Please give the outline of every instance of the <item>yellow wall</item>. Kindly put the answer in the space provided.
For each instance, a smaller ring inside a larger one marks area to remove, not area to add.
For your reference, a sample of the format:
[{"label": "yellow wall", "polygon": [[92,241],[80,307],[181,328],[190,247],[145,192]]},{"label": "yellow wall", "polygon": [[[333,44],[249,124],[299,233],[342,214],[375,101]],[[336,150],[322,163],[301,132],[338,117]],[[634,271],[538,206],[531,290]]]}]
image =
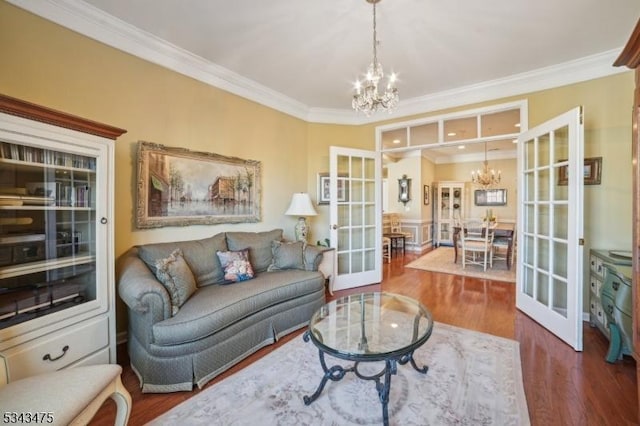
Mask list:
[{"label": "yellow wall", "polygon": [[[296,218],[283,215],[293,192],[308,191],[315,201],[317,173],[328,171],[328,147],[334,145],[374,150],[374,125],[351,126],[308,123],[170,71],[77,34],[6,3],[0,2],[0,92],[4,94],[126,129],[127,133],[116,142],[115,213],[116,234],[115,251],[117,257],[134,244],[195,238],[229,229],[260,230],[282,227],[291,239]],[[153,230],[138,230],[133,226],[135,191],[135,147],[139,140],[262,161],[263,221],[256,224],[178,227],[169,227]],[[496,103],[528,98],[531,126],[578,105],[584,105],[586,110],[586,156],[602,155],[604,159],[602,185],[585,189],[585,226],[588,244],[604,248],[630,248],[631,220],[630,107],[632,103],[633,75],[629,73],[491,102]],[[328,208],[319,205],[319,216],[311,219],[312,241],[328,236]],[[118,309],[118,331],[126,329],[126,317],[120,303]],[[473,108],[490,103],[482,103],[455,109]],[[401,121],[424,116],[396,118]],[[435,116],[453,110],[430,113]]]},{"label": "yellow wall", "polygon": [[489,160],[489,167],[501,171],[502,177],[501,182],[494,188],[507,189],[507,206],[493,206],[489,207],[481,206],[475,206],[474,201],[474,191],[478,188],[470,183],[470,172],[483,167],[482,161],[441,164],[436,165],[435,178],[439,181],[445,181],[466,182],[465,188],[463,214],[464,218],[481,218],[485,216],[486,209],[490,208],[499,221],[510,222],[515,222],[517,214],[517,168],[516,159],[504,159],[500,160]]}]

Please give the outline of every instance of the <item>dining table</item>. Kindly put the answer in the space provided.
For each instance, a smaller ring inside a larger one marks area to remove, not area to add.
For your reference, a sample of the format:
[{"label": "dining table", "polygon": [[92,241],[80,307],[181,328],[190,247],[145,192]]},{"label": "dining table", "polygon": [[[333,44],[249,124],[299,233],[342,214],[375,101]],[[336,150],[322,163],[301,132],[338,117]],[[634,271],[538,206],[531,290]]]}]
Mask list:
[{"label": "dining table", "polygon": [[[494,233],[494,238],[505,238],[508,242],[508,246],[506,260],[507,267],[510,271],[512,262],[513,243],[515,231],[514,224],[506,223],[496,223],[490,226],[490,228]],[[457,244],[461,227],[459,226],[453,226],[453,231],[454,263],[457,263],[458,257],[458,244]]]}]

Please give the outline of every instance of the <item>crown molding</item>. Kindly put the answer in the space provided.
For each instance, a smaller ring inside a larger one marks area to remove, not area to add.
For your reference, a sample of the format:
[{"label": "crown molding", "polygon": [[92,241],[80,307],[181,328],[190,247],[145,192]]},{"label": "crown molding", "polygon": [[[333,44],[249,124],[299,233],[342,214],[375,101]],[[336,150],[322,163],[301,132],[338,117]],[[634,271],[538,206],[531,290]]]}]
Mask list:
[{"label": "crown molding", "polygon": [[570,61],[498,79],[483,82],[433,94],[401,101],[395,114],[402,116],[412,115],[482,102],[544,90],[617,74],[628,70],[617,68],[612,65],[619,53],[620,48],[607,51]]},{"label": "crown molding", "polygon": [[131,25],[83,1],[77,0],[5,0],[12,4],[78,33],[107,45],[207,84],[301,119],[306,120],[309,107],[295,100],[234,72],[204,59],[149,33]]},{"label": "crown molding", "polygon": [[12,4],[85,36],[140,58],[213,86],[303,120],[316,123],[358,125],[372,123],[445,109],[548,89],[630,71],[612,66],[623,47],[567,62],[511,76],[401,101],[392,115],[375,115],[368,117],[358,114],[351,109],[334,109],[310,107],[304,104],[234,72],[204,59],[106,13],[81,0],[5,0]]}]

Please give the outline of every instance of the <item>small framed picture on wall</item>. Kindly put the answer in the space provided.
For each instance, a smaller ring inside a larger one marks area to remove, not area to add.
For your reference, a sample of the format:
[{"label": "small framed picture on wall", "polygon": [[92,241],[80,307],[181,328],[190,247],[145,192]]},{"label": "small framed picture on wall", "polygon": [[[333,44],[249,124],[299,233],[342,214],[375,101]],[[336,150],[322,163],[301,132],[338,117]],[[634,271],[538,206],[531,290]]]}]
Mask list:
[{"label": "small framed picture on wall", "polygon": [[[318,173],[318,192],[317,203],[323,205],[329,204],[330,200],[330,180],[329,173]],[[346,179],[346,175],[340,174],[337,181],[337,202],[344,202],[348,200],[348,189]]]},{"label": "small framed picture on wall", "polygon": [[424,185],[423,188],[423,201],[424,205],[428,205],[430,200],[430,189],[429,185]]}]

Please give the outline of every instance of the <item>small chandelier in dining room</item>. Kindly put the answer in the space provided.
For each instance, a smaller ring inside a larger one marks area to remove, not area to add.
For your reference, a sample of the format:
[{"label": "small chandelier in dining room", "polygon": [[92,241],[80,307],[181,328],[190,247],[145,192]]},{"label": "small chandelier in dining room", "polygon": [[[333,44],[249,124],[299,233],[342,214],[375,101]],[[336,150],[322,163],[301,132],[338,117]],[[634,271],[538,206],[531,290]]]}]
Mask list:
[{"label": "small chandelier in dining room", "polygon": [[398,91],[395,86],[396,78],[395,73],[392,73],[388,79],[387,84],[382,93],[380,91],[379,84],[382,84],[382,80],[384,76],[382,65],[378,62],[377,55],[376,7],[381,0],[365,0],[373,6],[373,59],[367,70],[364,82],[356,81],[355,86],[355,91],[352,102],[352,107],[357,111],[361,111],[367,116],[369,116],[380,108],[387,110],[390,114],[396,107],[399,100]]},{"label": "small chandelier in dining room", "polygon": [[476,184],[485,189],[497,184],[501,181],[501,172],[499,169],[497,172],[493,169],[489,168],[487,157],[487,142],[485,142],[485,159],[483,163],[483,168],[482,172],[480,169],[471,172],[472,179],[472,183]]}]

